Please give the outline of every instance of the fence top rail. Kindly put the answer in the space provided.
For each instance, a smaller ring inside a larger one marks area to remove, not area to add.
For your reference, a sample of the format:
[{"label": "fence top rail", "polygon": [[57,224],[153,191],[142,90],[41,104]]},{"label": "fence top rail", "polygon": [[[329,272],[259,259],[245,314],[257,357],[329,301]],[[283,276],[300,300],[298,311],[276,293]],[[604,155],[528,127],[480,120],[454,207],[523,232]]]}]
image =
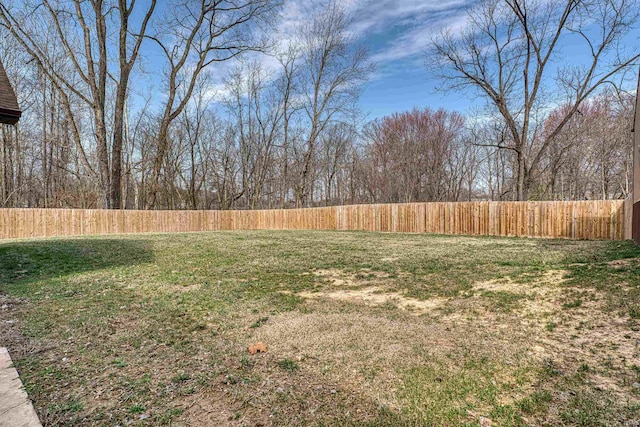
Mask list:
[{"label": "fence top rail", "polygon": [[296,209],[256,210],[137,210],[8,208],[0,209],[0,239],[12,238],[167,232],[184,232],[267,229],[272,230],[358,230],[388,232],[410,232],[467,235],[516,236],[523,237],[621,240],[629,236],[631,227],[629,204],[622,200],[589,200],[585,201],[480,202],[427,202],[421,203],[353,205]]},{"label": "fence top rail", "polygon": [[173,209],[175,210],[163,209],[144,210],[136,209],[106,209],[90,208],[91,209],[80,208],[0,208],[0,212],[5,211],[59,211],[63,212],[74,211],[80,211],[94,213],[117,213],[121,212],[166,214],[171,213],[208,213],[212,212],[239,213],[289,212],[294,211],[328,210],[342,208],[378,208],[386,206],[402,206],[407,207],[423,205],[428,206],[438,206],[449,205],[456,206],[490,204],[499,205],[557,205],[604,204],[608,203],[613,204],[621,204],[625,203],[625,199],[598,199],[594,200],[556,201],[468,201],[414,202],[390,203],[353,204],[326,206],[319,206],[300,208],[245,209],[230,209],[226,210],[216,209],[200,209],[196,210],[188,209]]}]

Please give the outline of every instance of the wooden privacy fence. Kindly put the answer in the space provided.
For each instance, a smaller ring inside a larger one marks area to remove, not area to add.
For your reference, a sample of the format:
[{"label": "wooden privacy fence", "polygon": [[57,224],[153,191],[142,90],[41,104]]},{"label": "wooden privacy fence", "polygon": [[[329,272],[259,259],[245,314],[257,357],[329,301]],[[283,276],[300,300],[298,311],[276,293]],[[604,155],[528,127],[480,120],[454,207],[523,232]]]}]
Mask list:
[{"label": "wooden privacy fence", "polygon": [[597,201],[541,202],[453,202],[357,205],[285,210],[187,211],[154,211],[55,209],[0,209],[0,238],[12,238],[156,232],[181,232],[264,229],[281,230],[361,230],[391,232],[416,232],[450,234],[620,240],[630,238],[631,204],[622,200],[601,200]]}]

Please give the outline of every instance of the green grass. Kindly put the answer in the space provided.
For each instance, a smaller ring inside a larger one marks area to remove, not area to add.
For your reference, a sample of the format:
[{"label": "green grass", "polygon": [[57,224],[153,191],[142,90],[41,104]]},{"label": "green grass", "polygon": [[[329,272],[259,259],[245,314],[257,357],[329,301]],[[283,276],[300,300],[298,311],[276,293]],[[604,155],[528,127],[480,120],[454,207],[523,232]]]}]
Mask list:
[{"label": "green grass", "polygon": [[[9,349],[42,421],[47,425],[106,425],[140,423],[147,425],[258,425],[478,425],[479,416],[491,419],[494,425],[625,425],[640,417],[639,369],[634,355],[640,338],[640,249],[631,243],[446,236],[393,233],[257,231],[5,241],[0,243],[0,342]],[[249,356],[247,346],[258,341],[268,342],[269,352]]]},{"label": "green grass", "polygon": [[290,373],[298,370],[300,368],[299,367],[296,362],[290,359],[282,359],[284,360],[279,360],[277,363],[280,368]]}]

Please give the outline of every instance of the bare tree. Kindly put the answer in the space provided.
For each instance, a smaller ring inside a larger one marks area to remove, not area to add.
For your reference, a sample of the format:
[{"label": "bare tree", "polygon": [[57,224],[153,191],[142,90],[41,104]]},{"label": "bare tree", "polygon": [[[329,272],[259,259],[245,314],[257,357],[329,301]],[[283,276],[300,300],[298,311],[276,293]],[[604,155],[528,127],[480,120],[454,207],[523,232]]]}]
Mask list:
[{"label": "bare tree", "polygon": [[[43,0],[36,2],[26,2],[18,7],[0,3],[0,24],[7,28],[35,61],[44,75],[49,79],[57,91],[83,162],[88,171],[94,172],[82,144],[78,114],[72,107],[74,98],[82,101],[91,110],[98,163],[97,173],[103,193],[106,207],[121,208],[121,178],[122,168],[123,118],[130,75],[138,56],[145,31],[155,8],[156,0],[150,1],[131,47],[129,42],[130,34],[130,19],[134,11],[135,1],[119,0],[115,3],[103,0],[65,2],[52,0]],[[119,68],[117,72],[109,69],[110,17],[114,13],[118,13],[118,39],[115,43],[119,53]],[[116,80],[116,95],[114,115],[113,142],[109,142],[107,86],[110,78]],[[43,25],[50,30],[42,33]]]},{"label": "bare tree", "polygon": [[215,134],[218,130],[216,116],[209,106],[212,97],[208,90],[209,86],[205,83],[199,84],[191,103],[184,109],[178,120],[179,125],[174,128],[170,138],[176,142],[178,155],[177,173],[181,180],[180,185],[186,189],[187,206],[191,209],[199,209],[205,201],[200,200],[211,164],[208,154],[214,147]]},{"label": "bare tree", "polygon": [[166,77],[166,97],[157,133],[157,146],[147,200],[147,208],[155,207],[162,169],[166,154],[169,147],[169,131],[172,124],[190,100],[200,75],[210,64],[223,62],[249,51],[261,50],[264,45],[263,40],[257,39],[252,27],[268,20],[279,4],[278,0],[243,0],[239,2],[227,0],[186,0],[180,1],[168,8],[168,14],[158,34],[149,37],[156,42],[164,54],[167,62]]},{"label": "bare tree", "polygon": [[308,132],[300,152],[302,156],[298,179],[294,190],[297,207],[307,205],[310,188],[310,177],[318,140],[330,124],[340,121],[342,115],[349,114],[359,94],[359,91],[373,69],[367,58],[366,49],[354,45],[348,33],[349,20],[337,2],[333,2],[324,10],[315,16],[310,26],[299,30],[299,38],[302,66],[300,67],[299,86],[300,95],[305,100],[303,104],[305,119],[308,123]]},{"label": "bare tree", "polygon": [[297,82],[296,78],[299,74],[300,60],[300,48],[294,43],[288,43],[285,48],[276,53],[276,57],[281,68],[281,73],[280,77],[276,79],[275,84],[276,89],[282,104],[282,138],[279,152],[280,152],[279,166],[280,170],[279,183],[277,190],[280,194],[279,205],[284,209],[287,205],[290,189],[290,166],[289,157],[291,146],[295,144],[296,134],[292,128],[292,123],[297,113],[301,110],[301,106],[294,99],[297,93]]},{"label": "bare tree", "polygon": [[[577,112],[581,104],[620,71],[637,62],[640,55],[637,49],[626,52],[620,49],[621,43],[637,22],[639,10],[634,0],[565,0],[558,2],[535,0],[482,0],[480,4],[469,12],[467,28],[459,36],[448,29],[434,40],[430,63],[437,68],[446,89],[473,89],[483,97],[505,123],[509,138],[495,146],[500,149],[513,150],[516,156],[517,200],[526,200],[533,181],[533,175],[553,139]],[[555,79],[556,92],[562,92],[565,101],[570,106],[556,126],[537,146],[533,148],[534,135],[542,121],[543,106],[555,100],[551,98],[550,74],[554,72],[555,64],[558,69]],[[591,55],[588,64],[562,66],[553,63],[559,59],[561,39],[570,34],[581,40]]]},{"label": "bare tree", "polygon": [[111,192],[110,196],[111,208],[122,209],[122,179],[123,151],[125,124],[126,103],[128,95],[128,89],[131,73],[138,57],[144,36],[146,32],[151,17],[154,12],[157,0],[151,0],[141,24],[135,35],[132,47],[129,47],[130,27],[129,22],[135,7],[135,0],[118,0],[118,6],[120,21],[118,32],[118,52],[119,76],[116,82],[116,91],[113,132],[113,138],[111,154],[111,180],[110,184]]},{"label": "bare tree", "polygon": [[[586,101],[580,108],[580,113],[575,115],[551,141],[548,155],[541,161],[539,186],[546,188],[544,197],[556,199],[597,197],[603,199],[627,197],[630,192],[631,148],[630,130],[632,126],[634,96],[623,92],[615,93],[608,89],[598,96]],[[545,123],[543,132],[552,132],[557,126],[557,121],[562,119],[570,105],[564,105],[553,111]]]},{"label": "bare tree", "polygon": [[237,67],[229,76],[226,87],[229,94],[226,104],[228,113],[236,130],[237,143],[241,170],[241,192],[250,208],[255,208],[266,191],[266,181],[269,175],[269,171],[273,166],[275,152],[277,143],[281,137],[285,110],[287,104],[286,93],[281,92],[277,86],[270,84],[273,79],[271,73],[266,72],[260,64],[255,62],[251,62]]},{"label": "bare tree", "polygon": [[369,142],[367,149],[367,159],[370,164],[368,179],[371,183],[370,191],[376,201],[397,202],[460,200],[462,193],[462,185],[473,173],[475,163],[468,146],[462,141],[464,120],[460,114],[443,110],[434,111],[427,109],[394,114],[371,123],[366,132]]},{"label": "bare tree", "polygon": [[354,125],[345,122],[330,126],[320,140],[320,164],[319,166],[323,173],[325,206],[328,206],[340,201],[340,193],[341,187],[340,183],[341,171],[348,167],[349,156],[348,155],[349,150],[356,138],[356,130]]}]

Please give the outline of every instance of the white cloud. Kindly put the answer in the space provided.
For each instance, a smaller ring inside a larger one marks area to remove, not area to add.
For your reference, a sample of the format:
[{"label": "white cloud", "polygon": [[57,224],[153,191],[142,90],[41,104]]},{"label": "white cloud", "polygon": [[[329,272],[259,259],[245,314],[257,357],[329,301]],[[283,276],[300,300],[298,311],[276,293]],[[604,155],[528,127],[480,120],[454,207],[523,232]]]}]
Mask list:
[{"label": "white cloud", "polygon": [[464,0],[443,0],[439,1],[429,0],[359,0],[353,11],[356,18],[356,27],[360,29],[361,33],[386,31],[395,26],[406,26],[418,28],[423,28],[432,26],[439,15],[466,7],[468,2]]},{"label": "white cloud", "polygon": [[[372,60],[377,66],[411,58],[422,61],[422,52],[427,46],[432,35],[445,27],[451,27],[454,31],[462,29],[466,24],[466,10],[475,0],[343,0],[339,3],[353,19],[350,30],[354,39],[369,46]],[[288,0],[285,5],[276,24],[275,39],[284,46],[291,41],[297,28],[310,22],[314,14],[327,6],[333,0]],[[281,67],[274,57],[262,54],[250,54],[244,58],[259,62],[267,72],[277,72]],[[235,66],[236,60],[217,68],[216,75],[222,77],[229,70]],[[221,80],[214,79],[218,81],[215,87],[218,99],[225,94]],[[378,71],[378,78],[382,76],[383,71]]]},{"label": "white cloud", "polygon": [[[351,28],[352,35],[360,42],[368,43],[372,49],[372,60],[379,64],[419,55],[427,45],[431,36],[445,27],[451,27],[455,31],[466,26],[466,10],[473,4],[474,0],[343,0],[341,4],[347,13],[353,17]],[[281,41],[289,40],[297,27],[309,21],[314,13],[327,5],[332,0],[289,0],[285,6],[278,24],[278,36]],[[366,40],[376,36],[380,40],[373,45]]]},{"label": "white cloud", "polygon": [[[376,63],[381,64],[417,56],[421,60],[421,54],[427,46],[432,36],[447,26],[454,32],[462,30],[466,25],[466,10],[469,6],[468,2],[456,1],[447,1],[436,4],[429,2],[430,7],[416,8],[416,13],[407,18],[406,13],[410,8],[397,10],[386,19],[390,26],[396,25],[401,27],[396,36],[388,40],[379,48],[372,52],[372,60]],[[394,25],[394,16],[396,17]],[[423,4],[425,2],[417,2]]]}]

